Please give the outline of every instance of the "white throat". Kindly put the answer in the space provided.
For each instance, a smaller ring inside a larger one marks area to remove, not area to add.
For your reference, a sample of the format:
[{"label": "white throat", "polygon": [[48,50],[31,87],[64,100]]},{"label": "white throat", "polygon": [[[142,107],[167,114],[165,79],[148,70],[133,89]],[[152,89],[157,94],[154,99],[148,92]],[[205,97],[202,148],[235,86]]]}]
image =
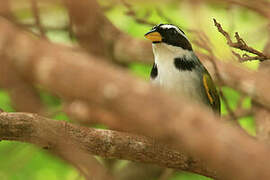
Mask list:
[{"label": "white throat", "polygon": [[183,48],[170,45],[169,45],[165,43],[158,43],[156,44],[152,44],[153,51],[155,59],[155,61],[157,64],[161,64],[164,65],[164,63],[172,63],[173,60],[177,57],[183,57],[183,56],[187,57],[188,60],[190,56],[191,58],[191,52],[188,50],[183,49]]},{"label": "white throat", "polygon": [[200,89],[200,78],[195,71],[185,71],[177,69],[175,65],[175,58],[183,58],[191,61],[192,59],[193,51],[185,50],[180,47],[171,46],[164,43],[160,43],[158,44],[153,44],[153,51],[155,58],[155,62],[157,69],[158,73],[157,77],[152,79],[152,83],[161,87],[169,91],[170,92],[189,97],[193,98],[196,100],[203,101],[201,100],[202,94],[198,93],[198,89]]}]

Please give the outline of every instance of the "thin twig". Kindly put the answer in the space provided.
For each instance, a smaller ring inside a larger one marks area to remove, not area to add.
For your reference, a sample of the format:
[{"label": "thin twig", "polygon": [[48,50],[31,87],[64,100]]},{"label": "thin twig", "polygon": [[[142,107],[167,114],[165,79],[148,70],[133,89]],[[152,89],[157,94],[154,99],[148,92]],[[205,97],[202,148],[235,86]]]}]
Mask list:
[{"label": "thin twig", "polygon": [[252,109],[248,109],[240,108],[241,109],[237,109],[235,112],[237,119],[245,117],[252,116],[254,112],[253,111]]},{"label": "thin twig", "polygon": [[31,5],[35,21],[35,24],[38,28],[41,34],[41,36],[47,39],[46,34],[46,30],[44,29],[40,20],[40,14],[37,2],[36,0],[31,0]]},{"label": "thin twig", "polygon": [[173,20],[168,17],[164,14],[160,8],[156,8],[156,13],[157,11],[158,16],[165,20],[166,22],[172,24],[177,24],[173,22]]},{"label": "thin twig", "polygon": [[233,53],[239,60],[241,62],[256,60],[263,61],[270,59],[270,56],[268,56],[262,52],[257,50],[252,47],[248,46],[245,41],[241,38],[238,32],[235,33],[236,42],[233,42],[231,39],[230,35],[224,30],[223,29],[220,23],[217,22],[216,19],[213,19],[215,25],[220,33],[226,38],[227,42],[227,44],[231,47],[256,55],[257,56],[252,57],[246,54],[242,55],[242,57],[238,54],[234,52]]},{"label": "thin twig", "polygon": [[155,23],[150,22],[143,18],[139,18],[137,15],[137,14],[133,8],[131,4],[128,3],[124,0],[122,0],[123,5],[129,10],[126,12],[126,16],[127,15],[133,18],[138,24],[142,24],[150,26],[153,26],[157,24]]}]

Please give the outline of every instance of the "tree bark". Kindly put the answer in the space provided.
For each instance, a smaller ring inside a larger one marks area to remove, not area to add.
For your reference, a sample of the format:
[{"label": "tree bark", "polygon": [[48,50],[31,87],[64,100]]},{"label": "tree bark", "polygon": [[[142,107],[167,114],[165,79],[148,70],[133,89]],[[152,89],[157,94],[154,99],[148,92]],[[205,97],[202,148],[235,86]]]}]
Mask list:
[{"label": "tree bark", "polygon": [[180,152],[168,147],[168,145],[160,143],[150,138],[110,130],[94,129],[71,124],[67,122],[51,120],[34,114],[26,113],[8,113],[2,112],[0,115],[0,140],[14,140],[24,142],[32,143],[56,153],[60,155],[63,150],[65,153],[65,148],[68,147],[68,149],[76,147],[81,151],[107,158],[113,158],[129,160],[144,163],[150,163],[165,167],[188,171],[211,177],[216,177],[216,173],[205,167],[199,160],[195,160]]}]

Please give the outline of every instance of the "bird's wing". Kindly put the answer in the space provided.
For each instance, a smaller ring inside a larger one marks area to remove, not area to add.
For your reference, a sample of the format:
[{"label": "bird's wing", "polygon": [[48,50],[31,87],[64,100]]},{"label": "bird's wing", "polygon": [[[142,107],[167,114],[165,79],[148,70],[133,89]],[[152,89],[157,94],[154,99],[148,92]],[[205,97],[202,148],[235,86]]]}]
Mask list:
[{"label": "bird's wing", "polygon": [[214,83],[211,77],[207,71],[204,73],[203,74],[203,84],[205,92],[211,106],[216,112],[220,113],[220,101],[219,96]]}]

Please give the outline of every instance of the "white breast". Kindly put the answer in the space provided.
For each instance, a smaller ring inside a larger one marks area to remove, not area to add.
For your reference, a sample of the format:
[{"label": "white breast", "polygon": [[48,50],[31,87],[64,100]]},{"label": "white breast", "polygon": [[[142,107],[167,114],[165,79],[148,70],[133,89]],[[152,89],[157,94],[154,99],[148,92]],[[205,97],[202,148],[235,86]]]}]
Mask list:
[{"label": "white breast", "polygon": [[179,94],[177,95],[183,96],[187,96],[187,98],[191,98],[196,100],[200,102],[202,102],[202,97],[200,93],[200,78],[196,72],[192,71],[182,71],[176,68],[174,64],[174,57],[190,56],[189,52],[183,49],[181,53],[179,50],[177,51],[179,54],[174,53],[176,52],[169,51],[159,46],[162,46],[162,44],[158,44],[153,46],[153,50],[155,55],[155,62],[157,66],[158,72],[158,74],[156,78],[152,80],[153,84],[157,85],[163,88],[172,93]]}]

